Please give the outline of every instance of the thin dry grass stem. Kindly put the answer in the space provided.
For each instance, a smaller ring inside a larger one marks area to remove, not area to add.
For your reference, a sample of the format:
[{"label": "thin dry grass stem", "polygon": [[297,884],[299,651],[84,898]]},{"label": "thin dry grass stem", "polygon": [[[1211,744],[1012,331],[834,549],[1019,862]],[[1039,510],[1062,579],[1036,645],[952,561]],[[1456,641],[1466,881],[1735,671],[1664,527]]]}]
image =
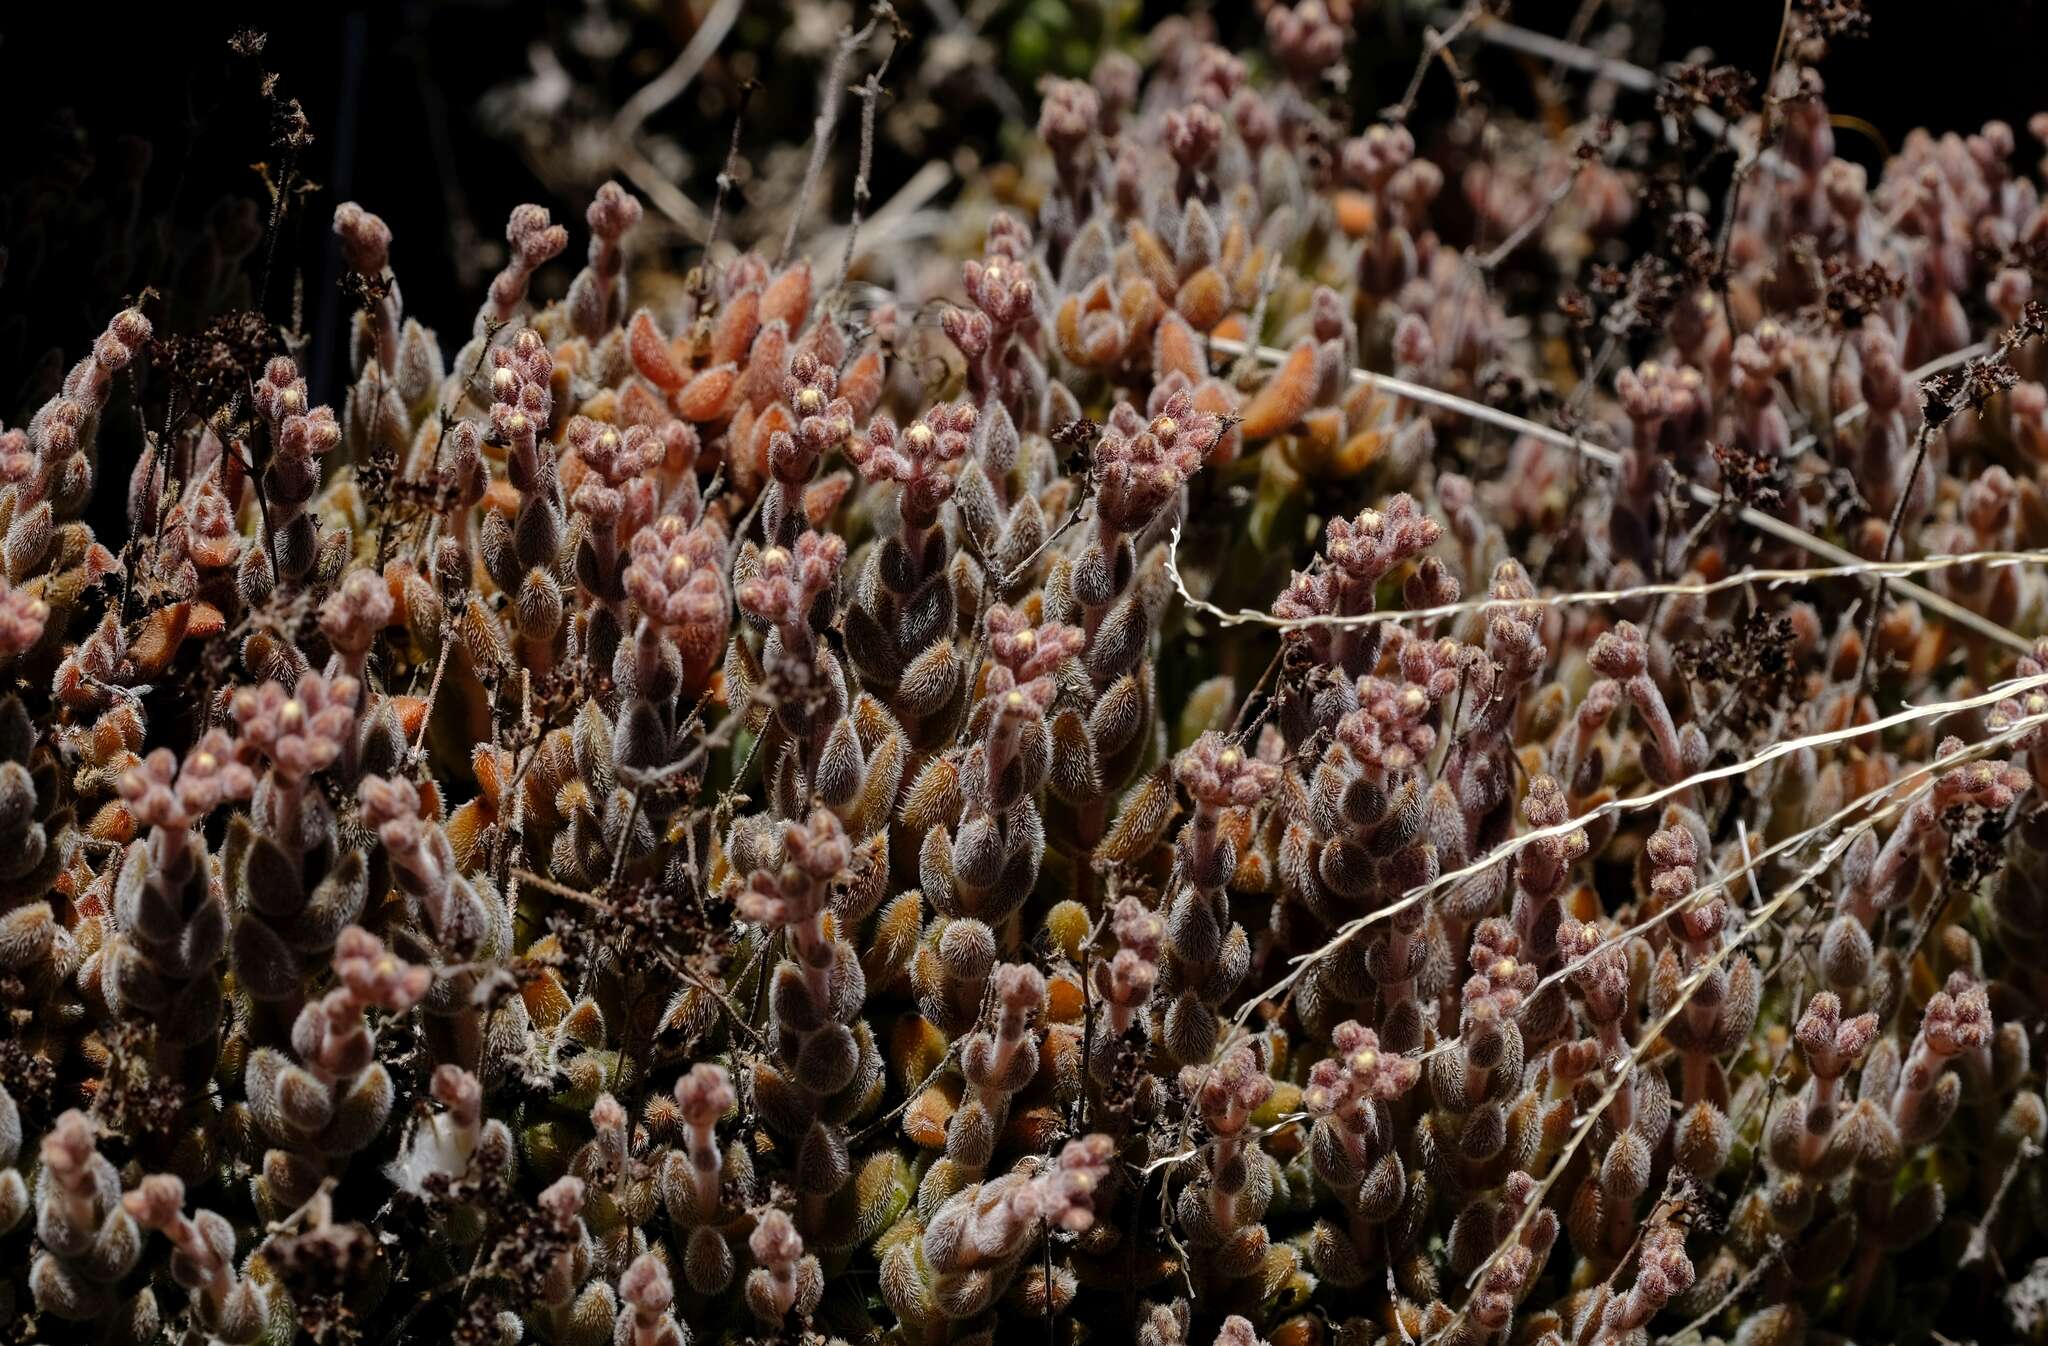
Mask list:
[{"label": "thin dry grass stem", "polygon": [[1994,568],[2048,564],[2048,553],[2000,550],[1938,555],[1883,563],[1873,561],[1812,568],[1754,568],[1728,574],[1712,581],[1668,581],[1616,589],[1585,590],[1511,599],[1474,599],[1422,608],[1376,610],[1365,614],[1282,618],[1254,609],[1227,610],[1189,594],[1178,564],[1179,527],[1174,528],[1166,563],[1179,595],[1188,606],[1227,625],[1252,624],[1283,631],[1318,628],[1368,627],[1376,624],[1427,621],[1498,609],[1538,607],[1556,608],[1617,603],[1656,597],[1705,597],[1758,585],[1769,587],[1848,578],[1898,578],[1978,565]]},{"label": "thin dry grass stem", "polygon": [[[1466,1280],[1467,1289],[1477,1286],[1508,1248],[1518,1240],[1587,1137],[1592,1134],[1595,1120],[1612,1104],[1636,1068],[1717,967],[1764,928],[1805,887],[1830,869],[1862,834],[1898,816],[1931,787],[1937,773],[1978,758],[2048,722],[2048,712],[2016,721],[1995,736],[1945,755],[1907,771],[1894,786],[1911,784],[1916,787],[1842,833],[1809,865],[1784,886],[1733,935],[1703,959],[1679,987],[1667,1009],[1645,1025],[1625,1062],[1608,1065],[1612,1079],[1596,1102],[1573,1121],[1571,1135],[1529,1197],[1524,1210],[1484,1262]],[[2025,680],[2028,685],[2048,684],[2048,676]]]},{"label": "thin dry grass stem", "polygon": [[1451,46],[1481,19],[1484,12],[1480,0],[1469,0],[1460,11],[1436,17],[1441,28],[1432,26],[1425,29],[1423,48],[1401,101],[1385,110],[1384,116],[1393,121],[1404,121],[1411,114],[1431,66],[1441,60],[1459,90],[1460,103],[1464,100],[1464,76],[1451,53]]},{"label": "thin dry grass stem", "polygon": [[810,155],[796,194],[790,204],[790,214],[776,259],[778,268],[787,261],[794,248],[810,200],[822,175],[837,124],[849,66],[855,53],[872,38],[885,17],[894,20],[894,10],[885,3],[876,6],[867,23],[857,30],[850,26],[842,31],[821,86],[821,105],[814,123]]},{"label": "thin dry grass stem", "polygon": [[721,45],[742,9],[741,0],[718,0],[684,48],[664,71],[638,90],[622,105],[610,128],[618,167],[670,222],[691,239],[707,239],[710,227],[702,211],[645,156],[634,140],[647,119],[682,95]]},{"label": "thin dry grass stem", "polygon": [[861,103],[860,144],[854,185],[852,210],[834,290],[842,288],[846,283],[854,263],[863,215],[872,194],[869,181],[873,160],[876,112],[883,90],[883,81],[907,32],[892,7],[884,2],[876,7],[877,18],[886,16],[892,24],[892,40],[880,63],[852,92]]},{"label": "thin dry grass stem", "polygon": [[[1554,66],[1592,74],[1637,93],[1652,93],[1659,87],[1660,77],[1651,70],[1595,52],[1583,46],[1531,30],[1488,15],[1472,26],[1472,34],[1481,40],[1553,62]],[[1702,107],[1693,111],[1693,121],[1707,136],[1725,140],[1745,155],[1756,151],[1753,139],[1742,129],[1710,109]],[[1798,172],[1776,151],[1765,146],[1757,156],[1759,163],[1782,177]],[[1438,11],[1437,22],[1450,20],[1454,11]]]},{"label": "thin dry grass stem", "polygon": [[[715,1000],[733,1027],[747,1036],[757,1050],[767,1052],[768,1043],[730,1001],[724,991],[690,967],[674,958],[665,950],[657,950],[656,955],[664,966]],[[513,867],[508,871],[512,880],[603,914],[612,915],[616,909],[602,898],[520,867]]]},{"label": "thin dry grass stem", "polygon": [[1777,1263],[1782,1255],[1782,1246],[1773,1234],[1772,1246],[1713,1306],[1676,1331],[1657,1338],[1658,1346],[1665,1346],[1694,1334],[1736,1302]]},{"label": "thin dry grass stem", "polygon": [[[1756,875],[1772,861],[1799,852],[1911,782],[1911,775],[1901,780],[1887,781],[1846,803],[1823,820],[1749,854],[1746,825],[1737,824],[1746,859],[1720,875],[1703,882],[1662,909],[1634,924],[1618,928],[1579,958],[1572,959],[1538,980],[1515,1013],[1527,1008],[1545,989],[1563,982],[1598,959],[1602,952],[1625,945],[1632,939],[1649,932],[1741,880],[1750,888],[1752,910],[1766,905]],[[1972,760],[2022,731],[2008,729],[1995,738],[1931,762],[1927,769],[1938,770]],[[1455,1038],[1419,1055],[1418,1060],[1425,1060],[1459,1046]]]},{"label": "thin dry grass stem", "polygon": [[[955,181],[955,171],[948,163],[935,159],[927,162],[858,227],[865,244],[853,252],[855,260],[870,254],[882,243],[896,240],[909,225],[924,218],[921,213]],[[807,248],[814,265],[836,253],[845,254],[852,228],[850,224],[838,226],[817,237]],[[849,288],[843,275],[836,291],[844,292]]]},{"label": "thin dry grass stem", "polygon": [[[1266,1139],[1313,1119],[1312,1114],[1297,1111],[1285,1114],[1266,1126],[1249,1129],[1244,1134],[1246,1139]],[[1163,1169],[1191,1161],[1202,1153],[1202,1146],[1182,1149],[1170,1154],[1154,1158],[1143,1165],[1139,1172],[1147,1177]]]},{"label": "thin dry grass stem", "polygon": [[[1384,907],[1345,923],[1322,946],[1293,958],[1291,972],[1249,999],[1233,1021],[1242,1027],[1260,1003],[1287,992],[1315,964],[1332,955],[1371,926],[1390,919],[1440,892],[1481,874],[1539,840],[1566,836],[1598,818],[1647,808],[1706,784],[1741,776],[1758,767],[1805,749],[1825,747],[1870,735],[1879,735],[1900,725],[1986,707],[2028,692],[2048,688],[2048,673],[2007,682],[1973,696],[1907,708],[1875,721],[1774,742],[1753,757],[1713,767],[1651,791],[1607,801],[1579,816],[1556,825],[1533,829],[1502,843],[1466,865],[1410,889]],[[2016,736],[2018,730],[2040,723],[2044,717],[2032,717],[1953,758],[1957,762]],[[1909,772],[1906,780],[1953,762],[1945,758]]]},{"label": "thin dry grass stem", "polygon": [[2031,1138],[2022,1138],[2006,1168],[1982,1218],[1973,1226],[1969,1240],[1959,1262],[1960,1266],[1970,1266],[1988,1256],[1997,1256],[1989,1244],[1989,1231],[2017,1178],[2043,1154],[2042,1146]]},{"label": "thin dry grass stem", "polygon": [[[1566,835],[1600,816],[1648,807],[1707,781],[1743,774],[1762,763],[1807,747],[1823,746],[1912,721],[1992,704],[2048,685],[2048,675],[2010,681],[1967,700],[1906,709],[1880,722],[1779,743],[1755,757],[1704,772],[1659,790],[1606,802],[1583,815],[1515,837],[1464,867],[1407,891],[1386,906],[1346,924],[1319,948],[1296,956],[1287,975],[1246,1000],[1230,1021],[1230,1032],[1219,1045],[1215,1061],[1247,1031],[1247,1025],[1261,1004],[1288,995],[1307,971],[1374,924],[1388,920],[1439,891],[1488,870],[1538,840]],[[1696,903],[1736,879],[1750,874],[1772,858],[1804,847],[1861,810],[1926,773],[1966,762],[2020,736],[2047,716],[2017,722],[1994,737],[1935,760],[1857,798],[1820,823],[1772,845],[1729,872],[1692,890],[1672,908],[1676,911]],[[1579,960],[1542,979],[1535,990],[1554,984],[1609,949],[1665,920],[1669,913],[1662,912],[1612,936]],[[1857,824],[1848,839],[1881,821],[1910,800],[1905,798]],[[1192,1118],[1184,1118],[1178,1134],[1184,1140]],[[1425,1061],[1438,1052],[1430,1051],[1416,1058]],[[1770,905],[1767,917],[1784,904]],[[1826,860],[1840,852],[1831,846]],[[1747,942],[1748,931],[1735,943]]]},{"label": "thin dry grass stem", "polygon": [[[1420,403],[1453,411],[1502,429],[1529,436],[1574,453],[1613,472],[1619,465],[1619,455],[1613,450],[1485,404],[1390,375],[1354,368],[1350,379]],[[2018,652],[2031,652],[2032,641],[1911,581],[1899,581],[1895,588],[1925,609]],[[1847,550],[1746,505],[1731,512],[1733,516],[1757,530],[1843,566],[1864,566],[1869,564]],[[1263,363],[1280,365],[1289,355],[1279,348],[1211,337],[1210,347],[1227,355],[1253,354]],[[1711,508],[1722,504],[1722,494],[1694,481],[1686,485],[1695,502]],[[1908,373],[1909,381],[1922,377],[1922,369]]]},{"label": "thin dry grass stem", "polygon": [[660,74],[636,91],[619,110],[613,122],[612,133],[623,143],[629,143],[648,118],[683,94],[720,46],[742,9],[741,0],[717,0],[682,51]]}]

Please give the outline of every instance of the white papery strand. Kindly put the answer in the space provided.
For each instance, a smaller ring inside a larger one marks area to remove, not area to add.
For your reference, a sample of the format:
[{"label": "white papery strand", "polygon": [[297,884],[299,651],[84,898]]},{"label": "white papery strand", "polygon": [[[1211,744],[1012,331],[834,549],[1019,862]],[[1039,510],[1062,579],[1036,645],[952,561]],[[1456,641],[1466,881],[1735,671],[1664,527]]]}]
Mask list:
[{"label": "white papery strand", "polygon": [[[1389,919],[1427,899],[1431,895],[1484,872],[1537,841],[1569,835],[1597,818],[1652,806],[1698,786],[1739,775],[1807,748],[1824,747],[1874,734],[1918,720],[1982,708],[2033,691],[2048,688],[2048,673],[2009,681],[1973,696],[1906,708],[1878,720],[1776,742],[1750,758],[1714,767],[1654,790],[1604,802],[1579,817],[1515,836],[1457,870],[1449,871],[1411,889],[1386,906],[1346,922],[1322,947],[1293,957],[1293,971],[1249,1001],[1232,1022],[1241,1028],[1259,1002],[1287,991],[1315,963],[1331,955],[1370,926]],[[2021,724],[2040,724],[2040,717],[2031,717]]]},{"label": "white papery strand", "polygon": [[[1353,367],[1349,372],[1350,382],[1370,385],[1415,402],[1438,407],[1568,450],[1613,471],[1620,464],[1617,451],[1484,404],[1398,377]],[[2021,652],[2031,652],[2032,643],[2016,633],[1909,580],[1900,579],[1891,588],[1946,619]],[[1739,505],[1732,514],[1750,527],[1846,568],[1874,566],[1841,547],[1752,508]],[[1250,356],[1265,364],[1281,364],[1289,354],[1279,348],[1210,336],[1207,347],[1227,355]],[[1985,347],[1979,344],[1951,353],[1907,373],[1906,380],[1916,383],[1927,375],[1983,353]],[[1686,487],[1695,501],[1711,508],[1728,504],[1722,495],[1696,482],[1687,482]],[[1851,423],[1868,409],[1863,403],[1838,415],[1837,425]]]},{"label": "white papery strand", "polygon": [[[1941,771],[1985,755],[2012,735],[2021,734],[2036,721],[2028,720],[2017,728],[2010,726],[1992,738],[1931,761],[1902,780],[1889,780],[1841,806],[1825,819],[1749,855],[1745,847],[1745,859],[1722,874],[1701,883],[1665,909],[1630,926],[1619,928],[1583,955],[1541,978],[1522,1000],[1524,1009],[1544,990],[1588,966],[1604,952],[1623,945],[1746,877],[1754,891],[1756,873],[1772,860],[1803,849],[1900,788],[1921,771]],[[1451,1038],[1412,1059],[1424,1061],[1459,1046],[1459,1039]]]},{"label": "white papery strand", "polygon": [[[1561,1148],[1517,1220],[1491,1254],[1467,1279],[1468,1288],[1474,1287],[1509,1247],[1516,1242],[1588,1134],[1667,1026],[1685,1009],[1694,993],[1723,961],[1758,933],[1788,901],[1831,866],[1861,834],[1905,810],[1931,787],[1937,772],[1973,759],[2048,723],[2048,712],[2019,719],[1991,738],[1915,768],[1895,785],[1921,780],[1919,786],[1843,832],[1823,850],[1819,857],[1755,912],[1738,933],[1710,955],[1681,984],[1671,1006],[1647,1026],[1620,1069],[1610,1066],[1614,1077],[1595,1104],[1573,1120],[1570,1140]],[[2048,681],[2044,678],[2027,680],[2030,684]]]},{"label": "white papery strand", "polygon": [[1257,625],[1279,630],[1348,628],[1400,622],[1434,620],[1470,613],[1533,607],[1552,608],[1599,604],[1668,596],[1704,597],[1757,585],[1768,587],[1841,578],[1885,578],[1899,581],[1909,576],[1975,565],[1996,569],[2048,564],[2048,552],[1997,550],[1937,555],[1882,563],[1874,561],[1809,568],[1755,568],[1726,575],[1714,580],[1653,582],[1626,588],[1562,592],[1523,598],[1479,598],[1420,608],[1377,610],[1357,614],[1284,618],[1245,607],[1232,611],[1193,596],[1186,587],[1177,560],[1182,526],[1174,525],[1165,564],[1178,594],[1188,606],[1227,625]]},{"label": "white papery strand", "polygon": [[[1707,770],[1655,790],[1605,802],[1577,818],[1515,836],[1465,866],[1410,889],[1387,906],[1347,922],[1320,947],[1292,958],[1292,970],[1278,981],[1247,998],[1230,1021],[1231,1030],[1219,1050],[1238,1039],[1260,1004],[1287,993],[1308,970],[1374,924],[1391,918],[1442,890],[1488,870],[1538,840],[1569,835],[1597,817],[1649,807],[1698,785],[1735,776],[1809,747],[1823,747],[1920,720],[1979,708],[2048,687],[2048,674],[2006,681],[1972,697],[1906,708],[1873,722],[1779,742],[1750,758]],[[2048,713],[2020,719],[1981,743],[1916,768],[1883,789],[1890,790],[1930,772],[1976,757],[2048,723]],[[1847,806],[1817,828],[1774,845],[1727,876],[1731,880],[1793,845],[1801,845],[1883,791],[1874,791]],[[1901,799],[1843,834],[1848,840],[1904,807],[1911,799]],[[1728,881],[1723,878],[1687,896],[1688,902]],[[1676,1006],[1684,1006],[1695,983],[1682,988]],[[1824,854],[1822,868],[1840,852],[1833,844]],[[1722,950],[1747,941],[1754,924]],[[1769,915],[1782,905],[1783,894],[1766,908]],[[1213,1059],[1204,1071],[1203,1080],[1216,1068]],[[1716,966],[1719,959],[1702,964],[1703,971]],[[1802,885],[1817,869],[1795,881]]]}]

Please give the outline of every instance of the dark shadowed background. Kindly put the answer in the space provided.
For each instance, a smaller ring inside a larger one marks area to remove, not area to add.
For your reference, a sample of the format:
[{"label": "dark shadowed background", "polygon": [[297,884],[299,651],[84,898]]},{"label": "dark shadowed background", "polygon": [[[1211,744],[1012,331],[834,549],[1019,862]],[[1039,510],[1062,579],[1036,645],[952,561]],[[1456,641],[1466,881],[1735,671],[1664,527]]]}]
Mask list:
[{"label": "dark shadowed background", "polygon": [[[536,5],[480,0],[233,8],[22,4],[0,19],[0,82],[10,114],[0,150],[0,422],[19,424],[115,309],[147,284],[162,291],[173,331],[234,305],[257,303],[284,319],[298,306],[313,337],[315,398],[337,399],[344,304],[327,223],[334,202],[354,198],[385,216],[399,239],[394,256],[409,311],[445,332],[465,323],[492,268],[508,208],[540,199],[569,221],[579,250],[585,187],[562,191],[563,174],[537,172],[533,132],[572,127],[579,112],[608,112],[672,59],[694,28],[690,7],[671,2]],[[1844,46],[1827,67],[1830,104],[1893,146],[1915,124],[1969,130],[1994,115],[2021,125],[2038,104],[2039,5],[1986,3],[1877,5],[1870,39]],[[1081,66],[1104,33],[1127,39],[1182,6],[1094,0],[1019,0],[1005,5],[971,60],[931,88],[938,108],[912,153],[884,139],[875,167],[879,200],[930,155],[952,156],[1028,130],[987,93],[992,76],[1013,91],[1010,108],[1030,108],[1037,75]],[[689,93],[648,120],[647,131],[670,145],[664,168],[701,204],[724,155],[737,78],[753,74],[765,87],[748,114],[747,143],[801,142],[815,107],[819,34],[826,43],[850,5],[747,0],[732,35]],[[1603,11],[1630,14],[1638,33],[1636,59],[1675,59],[1699,47],[1760,74],[1769,64],[1782,10],[1777,0],[1655,5],[1614,1]],[[1353,57],[1352,121],[1360,125],[1406,84],[1421,31],[1415,11],[1381,4],[1363,18]],[[308,185],[265,267],[266,186],[252,164],[276,164],[260,71],[277,72],[279,95],[301,101],[315,139],[297,166]],[[912,68],[943,31],[952,0],[898,0],[912,33],[897,70]],[[1486,97],[1512,101],[1528,84],[1529,64],[1489,51],[1474,65]],[[1580,0],[1524,0],[1510,17],[1546,33],[1564,32]],[[507,129],[518,117],[485,96],[525,79],[527,139]],[[269,44],[255,61],[231,57],[227,39],[244,26],[265,30]],[[1257,21],[1249,4],[1208,4],[1225,33]],[[1883,152],[1868,133],[1844,132],[1842,149],[1875,164]],[[1450,86],[1433,72],[1417,118],[1443,111]],[[842,163],[833,210],[843,216],[852,171]]]}]

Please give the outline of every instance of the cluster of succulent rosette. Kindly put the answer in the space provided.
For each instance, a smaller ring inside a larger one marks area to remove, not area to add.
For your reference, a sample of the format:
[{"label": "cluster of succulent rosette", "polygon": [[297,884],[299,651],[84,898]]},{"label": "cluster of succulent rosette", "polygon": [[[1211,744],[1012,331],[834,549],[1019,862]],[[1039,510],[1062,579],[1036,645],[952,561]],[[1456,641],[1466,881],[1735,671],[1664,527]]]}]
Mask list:
[{"label": "cluster of succulent rosette", "polygon": [[[1854,1341],[1928,1332],[1947,1312],[2048,1332],[2042,1052],[2048,957],[2048,587],[2022,552],[2048,546],[2048,354],[2034,297],[2048,207],[2008,128],[1912,137],[1875,173],[1837,155],[1818,64],[1837,28],[1804,2],[1777,70],[1728,125],[1735,177],[1712,194],[1673,173],[1714,145],[1617,130],[1566,95],[1552,124],[1408,126],[1405,105],[1356,132],[1339,89],[1357,18],[1350,0],[1262,0],[1265,52],[1237,55],[1184,18],[1043,92],[1037,142],[1010,176],[958,200],[964,259],[847,252],[888,297],[855,314],[832,264],[717,247],[683,284],[634,251],[644,207],[610,183],[587,206],[582,269],[547,208],[521,206],[476,321],[449,344],[403,308],[404,240],[354,202],[332,211],[358,312],[343,403],[317,407],[283,333],[229,404],[132,434],[163,352],[149,302],[122,312],[28,422],[0,443],[0,904],[0,1318],[42,1341],[625,1343],[1139,1341],[1151,1346]],[[1713,112],[1684,70],[1666,73],[1665,127]],[[126,474],[126,535],[96,537],[90,518]],[[1995,1267],[2010,1301],[1954,1305]],[[1574,287],[1563,314],[1512,278]]]}]

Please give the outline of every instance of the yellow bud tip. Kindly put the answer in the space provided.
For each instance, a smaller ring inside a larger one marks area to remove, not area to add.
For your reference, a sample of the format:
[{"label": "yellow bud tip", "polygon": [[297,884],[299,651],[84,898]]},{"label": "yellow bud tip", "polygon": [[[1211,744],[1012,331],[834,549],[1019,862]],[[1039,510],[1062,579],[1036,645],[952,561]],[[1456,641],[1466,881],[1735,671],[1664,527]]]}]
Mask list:
[{"label": "yellow bud tip", "polygon": [[1351,1064],[1355,1070],[1363,1072],[1372,1070],[1377,1065],[1377,1052],[1368,1049],[1361,1051],[1354,1055]]},{"label": "yellow bud tip", "polygon": [[1014,709],[1024,706],[1025,699],[1019,691],[1012,690],[1006,695],[1005,702],[1007,706]]},{"label": "yellow bud tip", "polygon": [[760,559],[764,566],[779,566],[787,561],[789,554],[785,549],[778,547],[770,547],[761,552]]},{"label": "yellow bud tip", "polygon": [[1033,631],[1027,629],[1017,633],[1016,640],[1018,644],[1027,648],[1034,646],[1036,637]]},{"label": "yellow bud tip", "polygon": [[304,709],[302,703],[295,699],[291,699],[284,702],[280,710],[280,718],[287,723],[295,723],[304,717]]},{"label": "yellow bud tip", "polygon": [[1152,423],[1151,430],[1155,437],[1162,439],[1168,439],[1174,437],[1177,433],[1179,428],[1176,421],[1172,418],[1167,416],[1161,416]]},{"label": "yellow bud tip", "polygon": [[195,763],[201,770],[210,771],[217,766],[218,760],[212,752],[201,751],[195,755]]},{"label": "yellow bud tip", "polygon": [[1517,962],[1512,958],[1504,957],[1495,963],[1490,974],[1497,980],[1502,980],[1512,977],[1517,972]]},{"label": "yellow bud tip", "polygon": [[1236,767],[1240,759],[1240,755],[1236,749],[1232,748],[1223,750],[1218,759],[1220,765],[1226,768]]}]

